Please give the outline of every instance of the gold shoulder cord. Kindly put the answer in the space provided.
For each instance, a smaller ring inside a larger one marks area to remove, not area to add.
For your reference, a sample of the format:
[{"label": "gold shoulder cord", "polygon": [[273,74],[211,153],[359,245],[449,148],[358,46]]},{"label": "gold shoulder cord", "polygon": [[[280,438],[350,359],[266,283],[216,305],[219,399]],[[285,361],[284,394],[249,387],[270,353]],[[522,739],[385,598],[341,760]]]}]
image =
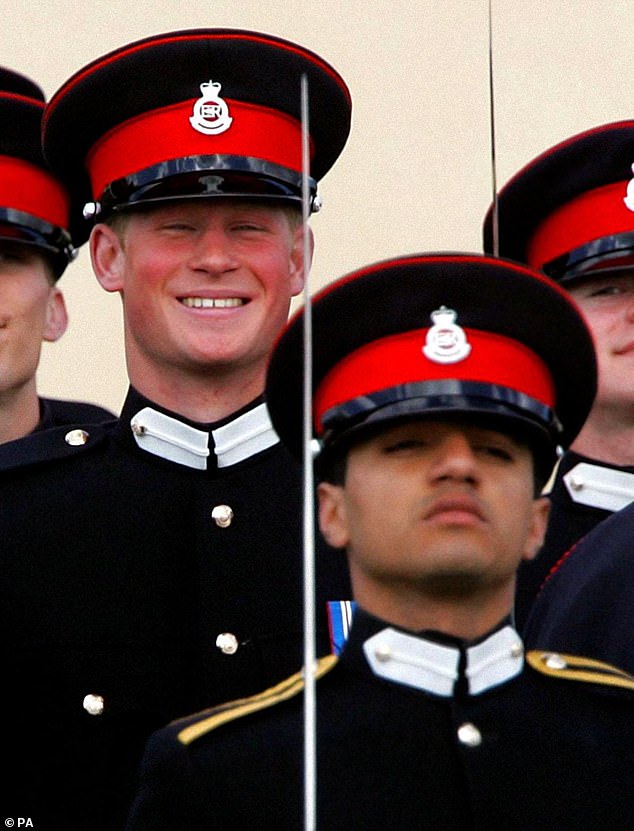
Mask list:
[{"label": "gold shoulder cord", "polygon": [[[183,728],[178,734],[178,741],[184,745],[188,745],[203,736],[226,723],[267,708],[296,696],[304,690],[305,684],[303,672],[298,672],[274,686],[254,696],[236,700],[202,712],[200,716],[200,720]],[[317,663],[316,678],[322,677],[334,667],[338,661],[337,656],[329,655],[320,659]]]},{"label": "gold shoulder cord", "polygon": [[627,689],[634,690],[634,677],[625,671],[613,665],[589,658],[557,652],[537,650],[531,650],[526,654],[526,659],[530,666],[541,674],[584,683],[590,683]]}]

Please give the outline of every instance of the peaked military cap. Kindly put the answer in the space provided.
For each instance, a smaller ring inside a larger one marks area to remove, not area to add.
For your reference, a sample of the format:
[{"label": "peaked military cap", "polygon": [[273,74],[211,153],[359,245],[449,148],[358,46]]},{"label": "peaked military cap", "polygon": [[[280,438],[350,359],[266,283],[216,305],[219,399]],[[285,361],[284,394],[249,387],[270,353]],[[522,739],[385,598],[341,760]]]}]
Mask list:
[{"label": "peaked military cap", "polygon": [[27,77],[6,68],[0,68],[0,203],[0,239],[32,246],[46,254],[51,262],[55,276],[59,277],[74,254],[70,236],[70,199],[61,183],[54,177],[46,164],[41,148],[41,123],[45,106],[44,95],[40,87]]},{"label": "peaked military cap", "polygon": [[[542,274],[519,264],[474,254],[420,254],[379,262],[348,275],[319,292],[312,302],[313,362],[313,434],[326,452],[376,426],[421,415],[482,414],[488,422],[525,434],[537,454],[551,465],[558,445],[568,446],[583,425],[592,404],[596,386],[596,366],[592,338],[575,303],[563,289]],[[274,427],[293,454],[302,457],[303,365],[303,309],[290,320],[277,342],[268,367],[266,396]]]},{"label": "peaked military cap", "polygon": [[43,130],[44,152],[53,168],[73,191],[83,193],[88,212],[104,216],[117,209],[174,199],[231,196],[300,202],[302,188],[301,77],[307,77],[309,108],[311,193],[316,207],[316,183],[326,174],[344,147],[350,130],[351,100],[347,86],[336,70],[320,57],[301,46],[267,34],[229,29],[195,29],[156,35],[122,47],[93,62],[72,76],[54,95],[47,109]]},{"label": "peaked military cap", "polygon": [[[497,199],[499,254],[540,269],[564,285],[598,272],[634,267],[634,121],[621,121],[600,126],[571,137],[541,154],[519,171],[502,189]],[[484,251],[493,254],[493,205],[484,220]]]}]

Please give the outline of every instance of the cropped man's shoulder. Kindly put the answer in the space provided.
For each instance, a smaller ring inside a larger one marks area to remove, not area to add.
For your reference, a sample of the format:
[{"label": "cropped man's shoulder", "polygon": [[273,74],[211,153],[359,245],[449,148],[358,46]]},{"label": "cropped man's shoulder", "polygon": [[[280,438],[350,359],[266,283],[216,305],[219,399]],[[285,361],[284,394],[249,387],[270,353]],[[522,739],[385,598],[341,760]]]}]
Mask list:
[{"label": "cropped man's shoulder", "polygon": [[39,465],[56,462],[91,453],[104,444],[109,434],[110,423],[88,424],[84,426],[61,426],[35,432],[17,440],[0,444],[0,472],[22,470],[35,467]]},{"label": "cropped man's shoulder", "polygon": [[[282,703],[293,699],[302,694],[305,688],[304,672],[298,672],[259,694],[222,704],[171,723],[167,729],[173,740],[185,747],[193,745],[219,728],[242,719],[248,716],[264,712]],[[319,659],[314,676],[319,679],[331,671],[338,663],[337,656],[329,655]]]}]

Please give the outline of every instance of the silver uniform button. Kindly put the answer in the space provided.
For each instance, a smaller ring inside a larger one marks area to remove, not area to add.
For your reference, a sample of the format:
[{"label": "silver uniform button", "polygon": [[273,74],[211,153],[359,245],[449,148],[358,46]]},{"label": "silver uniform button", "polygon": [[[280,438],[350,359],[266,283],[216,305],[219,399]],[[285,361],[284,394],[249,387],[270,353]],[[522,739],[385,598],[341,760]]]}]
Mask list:
[{"label": "silver uniform button", "polygon": [[211,514],[212,518],[218,527],[223,528],[229,527],[231,525],[234,515],[233,510],[227,505],[216,505],[213,509]]},{"label": "silver uniform button", "polygon": [[104,710],[104,699],[101,695],[93,694],[87,694],[83,700],[83,707],[87,713],[94,716],[103,714]]},{"label": "silver uniform button", "polygon": [[374,653],[377,660],[383,663],[389,661],[392,656],[392,650],[388,644],[379,644],[375,649]]},{"label": "silver uniform button", "polygon": [[556,670],[561,670],[566,669],[567,663],[565,659],[560,655],[556,653],[546,653],[542,655],[542,660],[549,669]]},{"label": "silver uniform button", "polygon": [[75,429],[68,432],[65,436],[65,442],[71,446],[81,446],[87,444],[89,437],[89,433],[81,429]]},{"label": "silver uniform button", "polygon": [[510,652],[511,657],[516,658],[520,658],[523,654],[523,646],[521,642],[517,642],[511,645]]},{"label": "silver uniform button", "polygon": [[478,747],[482,742],[482,736],[480,730],[472,723],[468,722],[463,724],[458,728],[457,733],[458,739],[460,743],[468,747]]},{"label": "silver uniform button", "polygon": [[238,650],[239,644],[238,640],[234,634],[230,633],[220,633],[216,639],[216,647],[221,650],[224,654],[231,655],[235,654]]}]

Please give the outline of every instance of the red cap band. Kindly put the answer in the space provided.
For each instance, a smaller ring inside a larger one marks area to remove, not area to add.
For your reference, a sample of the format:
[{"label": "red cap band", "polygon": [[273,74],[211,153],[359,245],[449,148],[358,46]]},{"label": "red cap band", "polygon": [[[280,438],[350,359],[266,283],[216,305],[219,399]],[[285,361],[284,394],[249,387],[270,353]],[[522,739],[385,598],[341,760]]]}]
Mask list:
[{"label": "red cap band", "polygon": [[10,156],[0,155],[0,207],[22,211],[49,223],[67,230],[69,225],[69,200],[67,194],[54,178],[42,169],[26,161]]},{"label": "red cap band", "polygon": [[527,261],[529,265],[539,268],[557,257],[568,253],[593,240],[610,235],[634,230],[634,212],[628,209],[624,201],[627,191],[628,181],[619,181],[584,193],[554,211],[537,229],[527,246]]},{"label": "red cap band", "polygon": [[365,345],[348,355],[331,369],[323,379],[314,396],[314,416],[318,435],[322,434],[322,418],[329,409],[358,397],[407,383],[452,379],[463,381],[474,381],[507,387],[525,394],[552,408],[555,402],[555,390],[552,377],[543,361],[522,343],[498,334],[464,328],[471,349],[467,357],[451,364],[435,362],[426,357],[423,351],[429,329],[420,329],[383,338]]},{"label": "red cap band", "polygon": [[228,129],[215,135],[202,134],[189,123],[197,100],[193,99],[143,114],[114,127],[93,146],[86,160],[94,198],[98,199],[108,185],[117,180],[168,160],[193,156],[218,154],[258,158],[301,173],[301,125],[289,115],[274,109],[226,99],[229,115],[233,119]]}]

